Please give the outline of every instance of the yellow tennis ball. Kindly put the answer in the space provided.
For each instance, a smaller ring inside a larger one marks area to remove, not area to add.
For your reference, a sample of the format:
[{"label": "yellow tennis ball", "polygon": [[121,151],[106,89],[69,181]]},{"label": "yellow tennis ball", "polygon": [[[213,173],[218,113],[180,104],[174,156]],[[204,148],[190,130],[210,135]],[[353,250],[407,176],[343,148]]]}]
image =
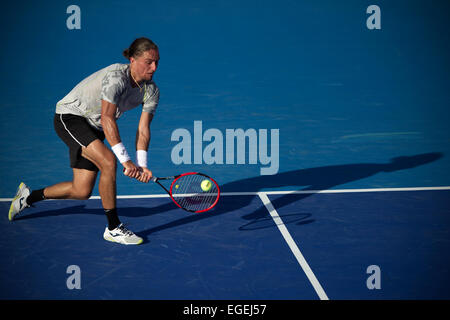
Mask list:
[{"label": "yellow tennis ball", "polygon": [[175,184],[175,188],[178,189],[179,187],[178,183],[176,186]]},{"label": "yellow tennis ball", "polygon": [[211,190],[212,186],[212,184],[210,180],[206,180],[206,179],[201,182],[201,189],[206,192],[210,190]]}]

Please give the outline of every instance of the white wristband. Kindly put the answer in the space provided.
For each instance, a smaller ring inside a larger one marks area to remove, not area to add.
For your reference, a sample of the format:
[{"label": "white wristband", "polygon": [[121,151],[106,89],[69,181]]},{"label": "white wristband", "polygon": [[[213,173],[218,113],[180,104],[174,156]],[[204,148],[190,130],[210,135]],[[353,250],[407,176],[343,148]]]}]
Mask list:
[{"label": "white wristband", "polygon": [[147,151],[143,150],[138,150],[136,151],[137,165],[140,167],[147,167]]},{"label": "white wristband", "polygon": [[130,160],[130,158],[122,142],[119,143],[111,147],[114,153],[120,162],[121,164]]}]

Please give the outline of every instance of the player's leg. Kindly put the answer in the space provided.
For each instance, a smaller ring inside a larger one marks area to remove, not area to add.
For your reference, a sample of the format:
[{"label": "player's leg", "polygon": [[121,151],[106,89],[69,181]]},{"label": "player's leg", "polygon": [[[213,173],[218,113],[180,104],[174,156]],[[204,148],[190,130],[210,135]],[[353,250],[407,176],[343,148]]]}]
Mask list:
[{"label": "player's leg", "polygon": [[96,165],[96,166],[100,171],[99,191],[101,198],[104,210],[116,208],[116,174],[117,166],[116,157],[109,148],[107,148],[103,142],[98,139],[89,144],[86,148],[82,148],[81,155]]},{"label": "player's leg", "polygon": [[73,180],[71,181],[63,182],[44,188],[31,191],[22,181],[11,204],[8,216],[9,220],[13,220],[18,214],[26,208],[40,201],[47,199],[71,199],[84,200],[90,197],[96,180],[97,172],[81,169],[73,168]]},{"label": "player's leg", "polygon": [[104,235],[104,239],[109,241],[121,243],[121,244],[134,245],[141,244],[144,240],[137,236],[131,231],[124,227],[124,225],[119,220],[116,207],[116,177],[117,163],[116,158],[112,151],[104,145],[102,141],[96,139],[85,148],[82,148],[82,156],[96,165],[100,171],[99,190],[104,210],[108,220],[108,227],[105,228]]},{"label": "player's leg", "polygon": [[[68,199],[85,200],[90,198],[97,176],[97,172],[84,169],[73,168],[73,181],[62,182],[42,189],[42,194],[45,199]],[[33,199],[28,199],[27,201],[30,205],[33,204]],[[32,198],[33,193],[32,193],[29,198]]]},{"label": "player's leg", "polygon": [[11,206],[9,216],[10,220],[25,208],[39,201],[46,199],[85,199],[89,198],[95,183],[98,170],[95,164],[86,159],[81,156],[81,149],[96,139],[104,139],[103,133],[92,128],[83,117],[67,114],[55,114],[54,121],[54,127],[56,132],[61,139],[69,148],[70,165],[73,169],[73,180],[59,183],[45,188],[31,191],[24,183],[21,183]]}]

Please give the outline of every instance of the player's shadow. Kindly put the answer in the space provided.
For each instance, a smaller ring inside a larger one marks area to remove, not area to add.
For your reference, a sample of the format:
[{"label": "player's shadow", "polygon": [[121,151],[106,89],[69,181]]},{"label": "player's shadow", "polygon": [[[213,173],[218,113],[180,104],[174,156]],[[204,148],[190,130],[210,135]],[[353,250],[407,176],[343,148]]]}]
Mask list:
[{"label": "player's shadow", "polygon": [[[221,192],[256,192],[269,189],[274,190],[281,187],[287,187],[291,190],[326,190],[337,186],[369,177],[379,173],[387,173],[414,168],[437,160],[443,157],[442,153],[435,152],[410,156],[404,156],[391,159],[389,163],[366,163],[337,165],[295,170],[280,173],[268,176],[260,176],[238,180],[221,185]],[[273,221],[269,215],[267,210],[260,200],[250,196],[237,196],[222,196],[215,208],[208,212],[199,214],[187,214],[176,220],[138,232],[138,234],[145,237],[155,232],[191,223],[205,219],[210,219],[223,214],[235,211],[249,210],[242,217],[246,221],[238,230],[250,230],[261,229],[274,226]],[[81,204],[62,209],[38,212],[21,216],[17,220],[73,214],[88,214],[105,215],[102,208],[89,209]],[[169,200],[163,204],[152,207],[120,207],[120,216],[129,217],[140,217],[163,213],[173,210],[180,210]],[[286,212],[281,215],[284,224],[288,223],[300,225],[310,223],[314,221],[310,213],[300,212]],[[270,199],[272,204],[277,210],[312,195],[311,193],[291,195],[287,194]]]},{"label": "player's shadow", "polygon": [[[282,187],[288,187],[292,190],[325,190],[354,181],[360,180],[381,173],[387,173],[414,168],[423,165],[433,162],[443,157],[442,153],[435,152],[410,156],[404,156],[393,158],[387,163],[367,163],[335,165],[289,171],[267,176],[260,176],[238,180],[221,185],[221,192],[256,192],[268,189],[272,190]],[[249,221],[238,229],[243,230],[251,230],[275,226],[263,204],[257,205],[257,209],[251,209],[251,203],[256,197],[244,196],[222,196],[215,208],[206,213],[189,215],[162,225],[145,230],[140,233],[146,236],[152,233],[205,219],[209,219],[227,213],[238,210],[249,210],[250,212],[244,214],[242,218]],[[309,193],[293,195],[286,194],[271,200],[273,207],[277,209],[283,208],[291,203],[305,198],[312,195]],[[309,223],[314,221],[309,213],[299,212],[288,212],[281,216],[285,223],[295,223],[299,225]],[[174,204],[168,203],[151,208],[153,214],[173,210]]]}]

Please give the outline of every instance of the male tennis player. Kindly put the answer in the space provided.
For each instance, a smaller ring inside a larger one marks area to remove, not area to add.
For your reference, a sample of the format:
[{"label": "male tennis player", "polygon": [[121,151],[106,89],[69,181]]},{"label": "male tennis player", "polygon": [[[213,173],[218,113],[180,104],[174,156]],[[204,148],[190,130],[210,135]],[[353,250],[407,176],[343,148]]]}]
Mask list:
[{"label": "male tennis player", "polygon": [[[47,199],[89,199],[95,184],[98,171],[100,171],[99,191],[108,224],[104,232],[104,239],[123,244],[141,244],[143,240],[125,227],[120,221],[116,209],[116,157],[125,169],[124,174],[147,184],[153,173],[147,168],[147,154],[150,138],[150,125],[159,101],[159,90],[152,79],[159,63],[159,49],[149,38],[138,38],[122,54],[129,60],[129,64],[114,64],[98,71],[83,80],[67,95],[57,103],[54,119],[54,126],[57,134],[69,148],[70,164],[73,171],[73,180],[56,184],[42,189],[32,191],[22,182],[9,209],[9,220],[13,220],[21,211],[39,201]],[[143,105],[136,136],[136,164],[131,160],[125,147],[121,141],[116,120],[125,112],[141,104]],[[111,146],[112,152],[103,142],[105,137]]]}]

